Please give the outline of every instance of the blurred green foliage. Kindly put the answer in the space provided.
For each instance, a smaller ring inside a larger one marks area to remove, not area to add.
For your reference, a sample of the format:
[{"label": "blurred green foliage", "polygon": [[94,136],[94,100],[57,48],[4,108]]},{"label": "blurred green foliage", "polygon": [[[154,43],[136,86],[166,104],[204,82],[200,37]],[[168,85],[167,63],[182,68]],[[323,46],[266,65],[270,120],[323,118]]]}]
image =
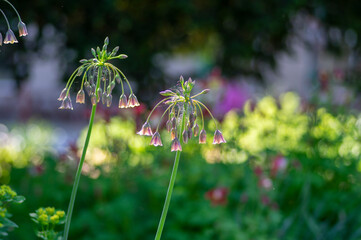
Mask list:
[{"label": "blurred green foliage", "polygon": [[[352,113],[332,114],[325,108],[305,111],[298,96],[287,92],[278,99],[266,96],[256,104],[249,102],[245,107],[244,116],[231,111],[226,115],[221,127],[227,142],[224,146],[211,145],[210,133],[207,145],[198,145],[196,140],[192,140],[183,149],[177,180],[164,233],[164,238],[177,240],[194,239],[217,239],[221,240],[252,239],[361,239],[361,194],[360,152],[361,120]],[[170,151],[169,134],[162,132],[163,147],[148,146],[150,139],[135,135],[135,123],[131,120],[126,120],[115,117],[108,123],[100,121],[96,122],[80,185],[70,233],[71,238],[89,240],[138,239],[153,240],[171,170],[174,155]],[[73,177],[80,149],[73,147],[67,156],[58,157],[53,154],[45,154],[41,171],[33,173],[33,166],[12,169],[10,185],[27,197],[27,201],[12,211],[14,220],[19,224],[20,230],[11,233],[11,239],[36,239],[28,233],[34,230],[27,213],[51,202],[56,208],[66,208],[69,199]],[[208,122],[208,133],[214,130],[213,123]],[[79,147],[83,142],[83,135],[79,140]]]},{"label": "blurred green foliage", "polygon": [[38,165],[43,162],[44,154],[52,151],[52,146],[55,141],[54,137],[54,133],[50,126],[44,122],[32,120],[25,124],[17,124],[14,128],[10,130],[5,125],[1,124],[0,125],[0,182],[6,183],[10,180],[9,176],[11,167],[24,168],[30,164],[34,165]]},{"label": "blurred green foliage", "polygon": [[8,236],[8,232],[13,230],[19,226],[11,220],[9,219],[13,216],[12,215],[8,210],[9,205],[13,203],[17,204],[21,204],[25,199],[24,197],[19,195],[8,186],[6,185],[1,185],[0,188],[0,239],[6,238]]}]

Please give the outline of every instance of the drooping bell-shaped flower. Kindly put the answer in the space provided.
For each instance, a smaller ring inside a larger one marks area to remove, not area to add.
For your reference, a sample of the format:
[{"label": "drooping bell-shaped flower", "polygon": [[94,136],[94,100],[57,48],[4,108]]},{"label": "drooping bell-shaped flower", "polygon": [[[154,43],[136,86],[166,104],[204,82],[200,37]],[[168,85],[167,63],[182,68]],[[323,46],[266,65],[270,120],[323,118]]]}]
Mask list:
[{"label": "drooping bell-shaped flower", "polygon": [[215,132],[214,136],[213,143],[214,144],[226,143],[226,141],[223,136],[221,132],[220,130],[219,132],[218,128]]},{"label": "drooping bell-shaped flower", "polygon": [[176,128],[177,122],[176,118],[174,116],[171,120],[171,122],[172,128]]},{"label": "drooping bell-shaped flower", "polygon": [[95,94],[93,92],[91,95],[91,99],[92,105],[96,105],[97,103],[97,98]]},{"label": "drooping bell-shaped flower", "polygon": [[105,105],[106,105],[106,103],[107,95],[105,91],[104,91],[101,96],[102,104]]},{"label": "drooping bell-shaped flower", "polygon": [[199,132],[199,127],[197,123],[196,123],[193,129],[194,135],[195,137],[198,136]]},{"label": "drooping bell-shaped flower", "polygon": [[25,36],[29,35],[28,34],[27,28],[24,22],[20,21],[18,24],[19,35],[20,37]]},{"label": "drooping bell-shaped flower", "polygon": [[201,144],[205,144],[206,142],[206,131],[203,129],[202,129],[199,135],[199,143]]},{"label": "drooping bell-shaped flower", "polygon": [[178,138],[176,136],[172,141],[171,145],[171,149],[172,153],[174,151],[182,151],[182,147]]},{"label": "drooping bell-shaped flower", "polygon": [[99,102],[102,96],[102,92],[103,93],[101,88],[98,88],[97,93],[98,93],[97,98],[97,102]]},{"label": "drooping bell-shaped flower", "polygon": [[134,94],[135,93],[133,93],[129,95],[128,104],[127,108],[128,107],[132,107],[130,108],[136,107],[140,105],[137,98]]},{"label": "drooping bell-shaped flower", "polygon": [[136,107],[140,105],[138,101],[136,96],[132,93],[133,94],[130,94],[128,101],[128,103],[127,107],[134,108],[132,107]]},{"label": "drooping bell-shaped flower", "polygon": [[184,143],[188,143],[188,139],[189,139],[188,135],[188,131],[189,130],[185,129],[182,134],[183,141]]},{"label": "drooping bell-shaped flower", "polygon": [[84,85],[86,91],[89,97],[91,96],[92,92],[92,87],[89,82],[85,82]]},{"label": "drooping bell-shaped flower", "polygon": [[73,110],[73,108],[71,100],[70,95],[67,95],[64,99],[60,107],[58,108],[61,109],[68,109]]},{"label": "drooping bell-shaped flower", "polygon": [[188,135],[188,139],[191,139],[193,134],[192,128],[189,126],[187,127]]},{"label": "drooping bell-shaped flower", "polygon": [[18,43],[18,42],[13,31],[10,29],[8,29],[8,31],[6,33],[4,41],[4,44],[11,44]]},{"label": "drooping bell-shaped flower", "polygon": [[109,107],[111,106],[112,102],[112,95],[110,94],[109,93],[106,97],[106,106]]},{"label": "drooping bell-shaped flower", "polygon": [[175,133],[177,133],[177,129],[176,128],[172,128],[171,131],[171,140],[174,140],[175,139],[177,134]]},{"label": "drooping bell-shaped flower", "polygon": [[170,132],[172,128],[171,120],[167,120],[166,124],[166,128],[168,132]]},{"label": "drooping bell-shaped flower", "polygon": [[57,100],[59,101],[63,101],[65,97],[67,92],[67,88],[64,88],[61,92]]},{"label": "drooping bell-shaped flower", "polygon": [[196,119],[196,115],[192,113],[189,115],[189,122],[191,127],[193,127]]},{"label": "drooping bell-shaped flower", "polygon": [[147,122],[145,122],[142,127],[140,131],[137,134],[144,136],[151,136],[153,135],[151,127],[149,123]]},{"label": "drooping bell-shaped flower", "polygon": [[115,79],[119,85],[121,82],[121,78],[118,73],[117,73],[115,77]]},{"label": "drooping bell-shaped flower", "polygon": [[119,103],[118,107],[121,108],[127,108],[128,102],[127,103],[127,98],[125,94],[123,94],[120,96]]},{"label": "drooping bell-shaped flower", "polygon": [[82,89],[78,91],[76,98],[76,103],[84,104],[85,102],[85,93],[83,89]]},{"label": "drooping bell-shaped flower", "polygon": [[152,137],[150,144],[150,145],[157,146],[163,146],[159,132],[155,132]]}]

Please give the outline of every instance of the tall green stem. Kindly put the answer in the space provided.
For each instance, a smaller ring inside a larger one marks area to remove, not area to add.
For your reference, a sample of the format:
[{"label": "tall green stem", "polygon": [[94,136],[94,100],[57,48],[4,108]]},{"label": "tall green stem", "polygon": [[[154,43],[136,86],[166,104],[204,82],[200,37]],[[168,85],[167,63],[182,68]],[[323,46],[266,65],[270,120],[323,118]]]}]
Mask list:
[{"label": "tall green stem", "polygon": [[180,151],[177,151],[176,154],[172,172],[165,201],[163,209],[159,223],[157,231],[155,238],[155,240],[160,240],[164,226],[167,214],[169,207],[174,185],[176,179],[177,171],[179,163],[180,155]]},{"label": "tall green stem", "polygon": [[[176,178],[181,152],[177,150],[176,154],[172,172],[168,188],[166,197],[161,216],[155,238],[155,240],[160,240],[164,226],[166,218],[170,203],[174,186]],[[186,108],[184,114],[183,112],[183,117],[181,125],[181,132],[179,133],[182,133],[184,129],[185,117],[187,109]]]},{"label": "tall green stem", "polygon": [[[81,157],[76,174],[74,182],[70,200],[64,230],[63,240],[67,240],[68,238],[69,231],[71,220],[73,210],[79,182],[81,175],[82,168],[85,158],[92,130],[95,114],[96,113],[97,103],[92,106],[91,116],[90,117],[87,134]],[[102,71],[102,67],[101,67],[98,72],[97,85],[96,89],[98,89],[101,81],[100,82]],[[97,95],[97,90],[96,93]]]}]

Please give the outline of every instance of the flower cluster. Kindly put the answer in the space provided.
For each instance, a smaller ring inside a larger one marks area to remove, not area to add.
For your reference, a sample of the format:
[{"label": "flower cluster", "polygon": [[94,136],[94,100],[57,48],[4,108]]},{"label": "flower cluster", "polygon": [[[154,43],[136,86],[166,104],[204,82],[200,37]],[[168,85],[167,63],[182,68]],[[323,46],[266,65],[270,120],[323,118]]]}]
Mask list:
[{"label": "flower cluster", "polygon": [[14,203],[19,204],[21,203],[26,199],[22,196],[20,196],[8,186],[3,184],[0,188],[0,236],[7,236],[9,230],[10,231],[11,230],[15,227],[17,227],[17,225],[9,219],[12,215],[9,213],[7,208],[9,203]]},{"label": "flower cluster", "polygon": [[[146,121],[138,133],[139,135],[152,136],[150,145],[159,146],[163,146],[160,135],[158,131],[163,118],[167,113],[168,119],[165,126],[170,133],[172,142],[171,147],[171,151],[182,151],[182,147],[180,139],[182,139],[185,144],[194,136],[199,138],[199,143],[202,144],[206,143],[206,132],[204,126],[204,122],[203,109],[206,109],[214,121],[217,128],[217,123],[209,109],[201,102],[196,99],[197,96],[208,93],[209,89],[206,89],[197,94],[192,96],[191,92],[195,84],[190,77],[188,81],[185,81],[181,75],[180,80],[180,87],[176,89],[161,91],[160,95],[167,97],[157,103],[150,113]],[[155,109],[163,103],[169,106],[164,111],[154,134],[153,133],[149,121],[150,118]],[[217,129],[214,134],[213,144],[218,144],[226,142],[220,130]],[[201,126],[200,128],[197,122],[199,115],[201,118]]]},{"label": "flower cluster", "polygon": [[65,222],[66,216],[65,212],[61,210],[57,210],[53,207],[48,207],[46,208],[40,208],[34,213],[30,214],[31,218],[34,222],[38,224],[40,230],[42,231],[39,230],[37,234],[39,238],[50,240],[54,239],[54,240],[59,238],[60,234],[54,230],[57,225],[61,225]]},{"label": "flower cluster", "polygon": [[[3,37],[1,33],[0,34],[0,45],[1,47],[2,43],[7,44],[11,44],[18,43],[18,41],[14,33],[11,28],[8,20],[6,16],[4,11],[0,8],[0,11],[5,19],[7,26],[8,29],[5,35],[5,36],[4,40]],[[19,21],[18,24],[19,35],[20,37],[29,35],[28,34],[28,32],[26,26],[24,22],[22,22],[21,18],[18,12],[14,6],[7,0],[2,0],[5,2],[9,4],[13,9],[16,13]]]},{"label": "flower cluster", "polygon": [[[62,91],[58,99],[62,103],[59,109],[69,109],[73,110],[73,107],[70,95],[70,89],[76,78],[81,76],[81,85],[76,97],[76,103],[85,104],[85,90],[94,106],[100,101],[109,108],[112,103],[112,92],[116,84],[116,83],[121,84],[122,92],[119,101],[119,108],[132,108],[140,105],[133,92],[129,82],[122,71],[109,62],[111,59],[124,59],[128,57],[124,54],[117,54],[119,47],[115,47],[111,52],[107,52],[109,41],[108,36],[104,42],[102,50],[98,47],[95,49],[90,49],[94,58],[80,60],[81,66],[75,70],[69,79],[65,87]],[[131,91],[128,99],[124,92],[124,86],[123,81],[125,81]]]}]

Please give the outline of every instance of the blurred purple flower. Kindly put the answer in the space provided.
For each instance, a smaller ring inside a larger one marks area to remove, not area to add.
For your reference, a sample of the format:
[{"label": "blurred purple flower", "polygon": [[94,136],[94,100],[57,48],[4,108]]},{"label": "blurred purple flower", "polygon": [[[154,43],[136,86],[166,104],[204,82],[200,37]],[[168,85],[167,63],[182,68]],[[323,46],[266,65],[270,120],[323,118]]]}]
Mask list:
[{"label": "blurred purple flower", "polygon": [[242,84],[236,83],[228,83],[223,87],[225,88],[223,96],[217,103],[214,107],[214,111],[216,116],[222,116],[228,112],[233,109],[238,109],[238,110],[242,109],[245,103],[250,97],[246,88],[241,85]]}]

